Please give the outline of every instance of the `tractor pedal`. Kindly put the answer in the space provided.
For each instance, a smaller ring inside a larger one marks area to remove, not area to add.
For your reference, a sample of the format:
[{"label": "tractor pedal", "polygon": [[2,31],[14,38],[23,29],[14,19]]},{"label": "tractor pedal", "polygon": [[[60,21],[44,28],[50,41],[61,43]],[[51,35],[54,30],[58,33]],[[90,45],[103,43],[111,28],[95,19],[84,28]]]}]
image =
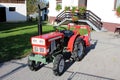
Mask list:
[{"label": "tractor pedal", "polygon": [[74,62],[74,59],[71,57],[69,60],[69,62]]}]

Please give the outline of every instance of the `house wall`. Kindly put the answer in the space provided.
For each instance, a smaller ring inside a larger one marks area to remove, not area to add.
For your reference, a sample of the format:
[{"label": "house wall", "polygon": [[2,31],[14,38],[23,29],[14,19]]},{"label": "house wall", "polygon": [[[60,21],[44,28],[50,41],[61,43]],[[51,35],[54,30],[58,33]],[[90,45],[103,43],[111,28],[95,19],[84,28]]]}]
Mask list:
[{"label": "house wall", "polygon": [[49,10],[48,17],[49,15],[48,20],[50,23],[53,23],[54,20],[57,15],[63,11],[65,6],[72,6],[70,7],[74,6],[78,6],[78,0],[62,0],[62,10],[58,11],[56,11],[55,7],[56,9],[56,0],[50,0],[49,3],[49,9],[48,7]]},{"label": "house wall", "polygon": [[[114,31],[116,27],[116,26],[120,26],[120,17],[116,16],[116,11],[114,10],[115,0],[94,0],[90,1],[92,0],[87,0],[87,9],[90,10],[98,16],[100,17],[103,23],[103,28],[104,26],[107,30],[112,31]],[[56,6],[56,0],[50,0],[49,3],[50,4],[49,7],[49,15],[48,13],[49,18],[50,19],[48,19],[50,23],[52,23],[57,15],[63,10],[64,10],[64,7],[67,6],[76,6],[74,5],[78,6],[78,0],[62,0],[62,10],[58,11],[55,10]]]},{"label": "house wall", "polygon": [[56,9],[56,0],[50,0],[49,3],[49,9],[48,7],[49,11],[48,16],[53,16],[54,17],[58,15],[62,10],[58,11],[56,11],[55,7]]},{"label": "house wall", "polygon": [[70,7],[74,6],[77,6],[78,4],[78,0],[62,0],[62,10],[58,11],[56,11],[55,7],[56,9],[56,0],[50,0],[49,3],[50,4],[49,7],[49,12],[48,16],[56,16],[62,11],[63,11],[65,6],[72,6]]},{"label": "house wall", "polygon": [[[112,31],[114,31],[116,26],[116,24],[120,24],[120,17],[116,16],[116,13],[114,9],[114,1],[116,0],[94,0],[90,1],[92,0],[87,0],[87,9],[92,11],[93,12],[102,19],[103,23],[103,26],[109,30]],[[111,23],[112,25],[108,25]],[[113,25],[114,23],[115,25]]]},{"label": "house wall", "polygon": [[78,6],[78,0],[62,0],[63,10],[65,6],[70,6],[70,7],[74,6]]},{"label": "house wall", "polygon": [[[6,21],[8,22],[12,22],[25,21],[27,20],[27,15],[26,6],[26,2],[24,3],[18,3],[20,4],[16,3],[18,4],[14,3],[0,3],[1,8],[2,7],[6,7]],[[9,11],[9,7],[16,7],[16,10],[14,11]]]}]

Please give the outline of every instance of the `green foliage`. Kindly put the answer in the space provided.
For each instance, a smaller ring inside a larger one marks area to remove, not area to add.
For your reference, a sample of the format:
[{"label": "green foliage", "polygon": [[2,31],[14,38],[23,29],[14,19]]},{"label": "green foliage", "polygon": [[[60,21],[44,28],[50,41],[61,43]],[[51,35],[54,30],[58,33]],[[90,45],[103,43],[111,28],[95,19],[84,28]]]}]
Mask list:
[{"label": "green foliage", "polygon": [[118,6],[116,10],[119,15],[120,13],[120,6]]},{"label": "green foliage", "polygon": [[71,9],[72,13],[76,13],[75,12],[77,8],[78,7],[72,7],[72,11]]},{"label": "green foliage", "polygon": [[[80,35],[83,35],[88,34],[88,30],[86,29],[79,28],[81,29],[76,29],[79,31]],[[70,30],[74,31],[75,29],[75,27],[71,27]],[[79,24],[82,25],[84,24]]]},{"label": "green foliage", "polygon": [[58,11],[60,11],[62,8],[63,7],[59,4],[57,4],[56,9]]},{"label": "green foliage", "polygon": [[67,5],[64,10],[67,11],[71,10],[70,9],[69,5],[68,7]]},{"label": "green foliage", "polygon": [[79,7],[79,13],[81,14],[85,13],[86,9],[86,7]]},{"label": "green foliage", "polygon": [[33,13],[37,11],[37,7],[36,2],[38,0],[27,0],[27,13],[28,15]]},{"label": "green foliage", "polygon": [[79,17],[78,19],[78,16],[73,16],[72,19],[74,21],[78,21]]}]

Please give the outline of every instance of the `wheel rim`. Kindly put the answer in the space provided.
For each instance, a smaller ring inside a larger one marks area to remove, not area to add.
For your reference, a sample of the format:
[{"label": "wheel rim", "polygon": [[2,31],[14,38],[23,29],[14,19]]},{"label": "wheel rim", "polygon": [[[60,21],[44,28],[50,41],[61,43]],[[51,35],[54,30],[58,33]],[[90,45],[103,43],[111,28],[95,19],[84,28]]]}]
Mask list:
[{"label": "wheel rim", "polygon": [[39,67],[41,63],[39,62],[38,61],[36,65],[34,62],[34,67],[37,68]]},{"label": "wheel rim", "polygon": [[28,65],[29,69],[33,71],[34,70],[33,63],[31,60],[28,60]]},{"label": "wheel rim", "polygon": [[83,47],[82,43],[79,43],[78,48],[78,56],[80,57],[82,55],[83,51]]},{"label": "wheel rim", "polygon": [[60,63],[59,64],[59,72],[62,73],[64,69],[64,59],[61,59]]},{"label": "wheel rim", "polygon": [[32,65],[32,61],[28,60],[28,66],[31,66]]}]

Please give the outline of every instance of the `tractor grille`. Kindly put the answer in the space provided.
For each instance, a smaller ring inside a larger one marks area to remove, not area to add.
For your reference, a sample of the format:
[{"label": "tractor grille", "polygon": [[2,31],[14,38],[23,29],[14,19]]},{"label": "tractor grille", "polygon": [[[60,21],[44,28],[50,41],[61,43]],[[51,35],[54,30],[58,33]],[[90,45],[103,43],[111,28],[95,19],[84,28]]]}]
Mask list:
[{"label": "tractor grille", "polygon": [[33,52],[38,53],[46,53],[46,49],[43,47],[33,46]]}]

